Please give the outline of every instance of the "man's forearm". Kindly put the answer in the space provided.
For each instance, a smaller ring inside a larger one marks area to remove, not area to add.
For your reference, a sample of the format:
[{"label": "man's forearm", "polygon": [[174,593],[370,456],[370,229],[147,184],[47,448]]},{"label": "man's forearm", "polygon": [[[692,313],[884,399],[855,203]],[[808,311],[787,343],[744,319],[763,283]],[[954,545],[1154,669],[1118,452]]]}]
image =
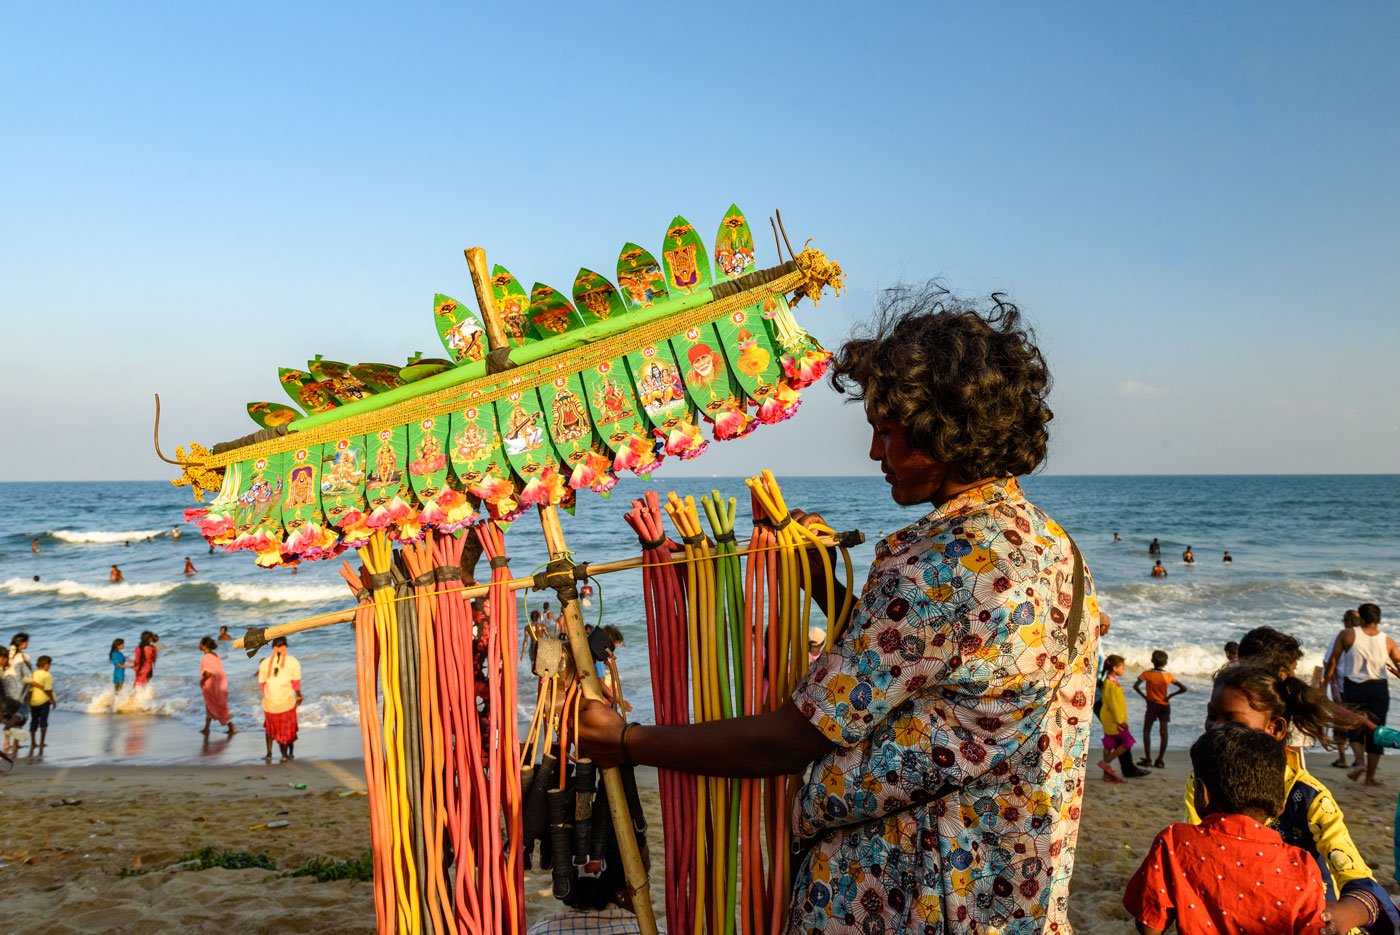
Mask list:
[{"label": "man's forearm", "polygon": [[777,711],[761,715],[682,726],[633,726],[626,734],[626,754],[633,762],[701,775],[734,778],[770,777],[794,773],[831,750],[834,745],[804,718],[790,702]]}]

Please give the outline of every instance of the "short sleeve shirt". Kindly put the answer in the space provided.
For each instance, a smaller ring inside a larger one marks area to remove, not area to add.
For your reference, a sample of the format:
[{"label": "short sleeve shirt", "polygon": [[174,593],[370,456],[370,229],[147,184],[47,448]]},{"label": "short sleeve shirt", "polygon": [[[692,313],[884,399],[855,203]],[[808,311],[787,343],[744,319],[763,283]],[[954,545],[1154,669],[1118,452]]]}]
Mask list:
[{"label": "short sleeve shirt", "polygon": [[[1094,679],[1098,627],[1081,624],[1071,670],[1061,679],[1070,655],[1066,622],[1073,599],[1073,559],[1069,537],[1009,479],[966,492],[877,545],[876,559],[850,624],[794,691],[793,702],[837,748],[816,763],[796,802],[795,831],[811,845],[796,877],[788,931],[803,932],[851,928],[865,931],[1015,935],[1071,931],[1065,914],[1082,796]],[[1086,569],[1083,619],[1097,622],[1098,604]]]},{"label": "short sleeve shirt", "polygon": [[34,671],[30,697],[30,704],[34,706],[46,704],[52,701],[53,677],[51,672],[43,669],[38,669]]},{"label": "short sleeve shirt", "polygon": [[110,660],[113,666],[113,681],[120,682],[125,680],[125,667],[126,659],[125,654],[117,650],[110,651]]},{"label": "short sleeve shirt", "polygon": [[1146,693],[1147,701],[1154,704],[1163,705],[1170,704],[1166,688],[1177,680],[1169,672],[1154,670],[1143,671],[1140,677],[1146,682]]},{"label": "short sleeve shirt", "polygon": [[299,683],[301,678],[300,664],[294,656],[286,655],[278,665],[273,657],[268,657],[260,662],[258,673],[259,683],[264,686],[262,704],[263,710],[268,713],[280,713],[296,708],[296,689],[293,683]]},{"label": "short sleeve shirt", "polygon": [[1153,928],[1168,929],[1173,913],[1181,935],[1278,932],[1319,932],[1323,926],[1321,915],[1325,908],[1323,884],[1318,866],[1306,852],[1284,842],[1277,832],[1243,815],[1210,815],[1199,825],[1174,823],[1159,834],[1125,891],[1123,906],[1134,918]]}]

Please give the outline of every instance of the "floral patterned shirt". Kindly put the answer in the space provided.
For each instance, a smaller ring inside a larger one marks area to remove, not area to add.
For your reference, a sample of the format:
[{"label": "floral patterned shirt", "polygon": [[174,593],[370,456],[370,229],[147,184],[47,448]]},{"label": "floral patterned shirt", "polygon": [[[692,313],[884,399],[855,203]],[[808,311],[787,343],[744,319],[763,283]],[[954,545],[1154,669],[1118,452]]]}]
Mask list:
[{"label": "floral patterned shirt", "polygon": [[1067,898],[1080,813],[1094,685],[1098,606],[1086,568],[1083,616],[1070,668],[1067,619],[1073,598],[1073,558],[1069,537],[1010,479],[967,491],[878,544],[875,561],[850,625],[833,648],[819,657],[792,697],[798,708],[837,748],[816,763],[796,803],[795,830],[810,847],[797,872],[788,932],[855,931],[874,933],[1069,933]]}]

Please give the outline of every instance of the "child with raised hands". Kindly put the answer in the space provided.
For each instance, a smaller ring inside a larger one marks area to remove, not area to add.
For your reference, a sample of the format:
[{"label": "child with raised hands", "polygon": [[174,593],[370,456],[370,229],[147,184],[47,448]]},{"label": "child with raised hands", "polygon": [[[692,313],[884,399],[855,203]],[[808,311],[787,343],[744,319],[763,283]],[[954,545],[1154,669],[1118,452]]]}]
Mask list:
[{"label": "child with raised hands", "polygon": [[[1285,748],[1285,798],[1282,812],[1269,823],[1287,843],[1305,849],[1320,869],[1326,898],[1337,901],[1331,910],[1339,931],[1363,930],[1372,933],[1394,933],[1400,929],[1400,915],[1357,849],[1346,826],[1342,812],[1327,787],[1305,770],[1295,748]],[[1283,677],[1278,666],[1265,667],[1242,662],[1223,668],[1216,677],[1207,710],[1206,727],[1208,732],[1235,724],[1264,732],[1283,744],[1293,731],[1322,741],[1334,729],[1352,729],[1360,719],[1296,677]],[[1188,783],[1186,809],[1188,818],[1194,825],[1202,821],[1196,809],[1194,780]]]},{"label": "child with raised hands", "polygon": [[1320,871],[1306,851],[1286,843],[1267,823],[1284,811],[1286,754],[1281,743],[1263,732],[1231,724],[1204,733],[1189,750],[1194,768],[1193,791],[1199,824],[1174,823],[1159,834],[1127,887],[1122,904],[1136,922],[1139,933],[1163,933],[1174,925],[1183,935],[1245,933],[1315,933],[1331,931]]}]

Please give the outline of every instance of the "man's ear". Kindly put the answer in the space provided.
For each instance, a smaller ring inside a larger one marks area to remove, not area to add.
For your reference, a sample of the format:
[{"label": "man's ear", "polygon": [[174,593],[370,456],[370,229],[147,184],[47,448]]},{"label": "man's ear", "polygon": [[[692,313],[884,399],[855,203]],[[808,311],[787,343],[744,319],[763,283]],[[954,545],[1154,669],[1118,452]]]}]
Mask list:
[{"label": "man's ear", "polygon": [[1203,816],[1207,814],[1210,807],[1209,794],[1203,782],[1198,778],[1194,780],[1194,806],[1198,816]]}]

